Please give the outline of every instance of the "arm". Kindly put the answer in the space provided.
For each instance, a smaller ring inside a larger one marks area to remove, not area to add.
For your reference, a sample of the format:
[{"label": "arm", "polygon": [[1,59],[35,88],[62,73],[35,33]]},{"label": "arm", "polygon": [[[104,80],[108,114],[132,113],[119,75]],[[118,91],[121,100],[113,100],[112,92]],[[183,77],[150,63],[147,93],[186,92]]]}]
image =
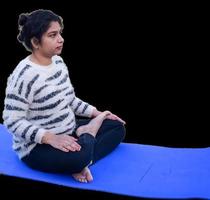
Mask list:
[{"label": "arm", "polygon": [[7,127],[10,132],[18,137],[23,139],[29,142],[32,142],[41,143],[42,136],[44,135],[45,131],[45,129],[40,128],[29,121],[28,121],[27,117],[27,113],[29,109],[29,105],[32,99],[32,90],[34,84],[38,79],[38,75],[33,75],[30,80],[30,78],[29,77],[20,79],[18,75],[18,80],[13,79],[15,80],[9,82],[6,90],[5,105],[4,109],[3,114],[4,125]]},{"label": "arm", "polygon": [[70,104],[69,104],[72,109],[76,115],[80,116],[89,117],[93,117],[93,113],[96,108],[93,106],[84,101],[83,101],[77,97],[76,98],[74,91],[73,94],[71,96]]},{"label": "arm", "polygon": [[72,151],[79,151],[81,147],[76,141],[78,140],[74,138],[74,137],[66,135],[56,135],[44,129],[38,127],[34,125],[27,120],[27,112],[29,108],[29,103],[27,99],[22,96],[18,95],[20,94],[15,90],[11,91],[9,90],[6,95],[5,102],[5,108],[3,113],[4,125],[8,128],[11,133],[16,135],[16,136],[20,137],[28,142],[34,142],[42,144],[43,143],[48,144],[52,146],[65,152]]}]

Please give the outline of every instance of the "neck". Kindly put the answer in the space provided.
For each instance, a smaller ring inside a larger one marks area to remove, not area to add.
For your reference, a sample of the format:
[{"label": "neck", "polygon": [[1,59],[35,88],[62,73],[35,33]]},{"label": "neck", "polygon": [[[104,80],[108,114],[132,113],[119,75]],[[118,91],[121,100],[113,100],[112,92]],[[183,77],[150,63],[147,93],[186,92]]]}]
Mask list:
[{"label": "neck", "polygon": [[51,58],[42,56],[43,55],[38,54],[34,52],[33,52],[30,57],[30,60],[35,63],[41,65],[46,65],[46,66],[51,64],[52,62]]}]

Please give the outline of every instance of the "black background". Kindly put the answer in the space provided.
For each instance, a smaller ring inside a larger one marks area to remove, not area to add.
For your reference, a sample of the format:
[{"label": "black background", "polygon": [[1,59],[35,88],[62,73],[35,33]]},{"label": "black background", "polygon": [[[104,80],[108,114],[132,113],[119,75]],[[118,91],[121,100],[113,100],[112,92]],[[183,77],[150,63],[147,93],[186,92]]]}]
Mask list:
[{"label": "black background", "polygon": [[209,115],[207,103],[209,98],[207,65],[205,61],[207,57],[206,44],[207,27],[205,23],[205,14],[195,5],[187,5],[151,3],[134,4],[130,3],[86,3],[82,2],[75,4],[60,0],[56,1],[35,1],[21,2],[17,5],[11,4],[5,7],[6,13],[1,12],[1,55],[0,64],[1,68],[0,79],[1,96],[0,111],[2,112],[7,77],[12,71],[18,62],[28,54],[22,46],[18,43],[16,38],[18,33],[17,26],[18,15],[23,12],[29,12],[39,8],[50,9],[64,18],[64,30],[63,35],[65,43],[62,55],[69,69],[71,79],[76,91],[77,96],[95,106],[100,110],[110,110],[126,121],[127,135],[124,142],[159,145],[177,147],[202,147],[209,146],[210,142],[206,139],[209,132],[208,121]]},{"label": "black background", "polygon": [[102,4],[88,3],[68,4],[63,1],[30,1],[30,3],[23,2],[5,7],[5,14],[1,12],[2,25],[1,34],[1,57],[0,61],[1,69],[1,97],[0,110],[3,111],[4,92],[7,78],[19,61],[28,54],[22,45],[18,43],[16,38],[18,33],[17,26],[18,15],[23,12],[30,12],[39,8],[50,9],[64,18],[64,35],[65,43],[62,55],[69,68],[71,79],[78,97],[94,105],[100,110],[109,110],[118,115],[126,121],[127,135],[125,142],[142,143],[175,146],[195,146],[210,145],[205,137],[207,125],[206,115],[208,114],[206,105],[207,99],[207,73],[205,68],[204,59],[207,53],[204,52],[206,28],[199,11],[194,8],[177,5],[170,5],[152,4]]}]

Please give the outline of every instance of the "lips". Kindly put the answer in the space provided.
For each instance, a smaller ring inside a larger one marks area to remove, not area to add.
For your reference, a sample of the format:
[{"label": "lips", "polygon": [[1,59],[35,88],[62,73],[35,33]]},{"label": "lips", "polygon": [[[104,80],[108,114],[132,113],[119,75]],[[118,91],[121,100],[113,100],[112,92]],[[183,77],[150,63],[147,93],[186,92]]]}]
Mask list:
[{"label": "lips", "polygon": [[63,47],[64,46],[60,46],[55,48],[58,50],[61,50]]}]

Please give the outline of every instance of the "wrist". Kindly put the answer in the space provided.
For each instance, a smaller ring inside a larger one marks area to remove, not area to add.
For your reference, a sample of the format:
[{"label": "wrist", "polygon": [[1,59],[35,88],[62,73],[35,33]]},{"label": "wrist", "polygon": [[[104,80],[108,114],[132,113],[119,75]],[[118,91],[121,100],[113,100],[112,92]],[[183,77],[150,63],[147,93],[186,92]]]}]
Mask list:
[{"label": "wrist", "polygon": [[46,132],[43,136],[41,142],[43,144],[49,144],[51,139],[53,136],[53,134],[48,132]]},{"label": "wrist", "polygon": [[101,112],[102,111],[99,111],[95,108],[92,113],[92,117],[94,117],[98,116]]}]

